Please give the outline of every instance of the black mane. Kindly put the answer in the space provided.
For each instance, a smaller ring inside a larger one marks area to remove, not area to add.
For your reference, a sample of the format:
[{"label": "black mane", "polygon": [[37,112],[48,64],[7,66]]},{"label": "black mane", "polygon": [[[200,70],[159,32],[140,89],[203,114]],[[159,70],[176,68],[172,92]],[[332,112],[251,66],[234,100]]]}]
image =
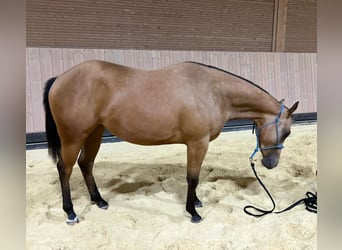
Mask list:
[{"label": "black mane", "polygon": [[242,77],[231,72],[229,72],[220,68],[213,66],[201,63],[192,61],[186,61],[186,63],[191,63],[199,65],[210,68],[221,71],[222,72],[229,74],[233,76],[241,79],[249,83],[263,91],[268,94],[271,95],[270,93],[255,83],[249,80]]}]

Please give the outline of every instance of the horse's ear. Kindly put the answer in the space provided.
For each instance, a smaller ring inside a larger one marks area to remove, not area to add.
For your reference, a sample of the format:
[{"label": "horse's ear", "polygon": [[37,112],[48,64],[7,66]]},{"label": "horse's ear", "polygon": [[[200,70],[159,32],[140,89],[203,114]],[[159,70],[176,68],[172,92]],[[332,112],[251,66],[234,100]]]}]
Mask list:
[{"label": "horse's ear", "polygon": [[290,117],[293,112],[297,109],[299,102],[298,100],[297,103],[296,101],[290,109],[289,109],[288,113],[288,117]]}]

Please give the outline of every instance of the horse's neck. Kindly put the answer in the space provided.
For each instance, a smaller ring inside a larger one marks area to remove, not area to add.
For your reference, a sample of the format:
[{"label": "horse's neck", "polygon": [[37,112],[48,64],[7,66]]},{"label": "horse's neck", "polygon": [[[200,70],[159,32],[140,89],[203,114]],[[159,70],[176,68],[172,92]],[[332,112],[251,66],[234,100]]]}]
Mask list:
[{"label": "horse's neck", "polygon": [[229,117],[228,119],[250,119],[256,121],[264,119],[268,116],[276,115],[279,113],[280,105],[276,99],[269,94],[258,88],[252,85],[245,91],[235,91],[240,88],[234,88],[234,93],[229,95],[230,104]]}]

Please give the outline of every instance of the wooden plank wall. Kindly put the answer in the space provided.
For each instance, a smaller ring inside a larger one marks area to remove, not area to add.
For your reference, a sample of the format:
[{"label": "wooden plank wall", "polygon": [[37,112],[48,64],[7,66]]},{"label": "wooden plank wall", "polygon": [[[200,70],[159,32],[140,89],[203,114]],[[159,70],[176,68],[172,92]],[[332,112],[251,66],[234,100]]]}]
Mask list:
[{"label": "wooden plank wall", "polygon": [[233,52],[211,51],[180,51],[158,50],[125,50],[53,48],[27,48],[26,67],[27,76],[26,85],[26,133],[39,132],[45,131],[44,118],[44,112],[42,104],[42,94],[45,81],[53,76],[57,76],[74,65],[79,63],[88,59],[95,59],[104,60],[129,66],[147,69],[156,69],[170,64],[188,60],[200,62],[218,67],[246,78],[256,83],[267,90],[278,99],[285,98],[285,104],[289,106],[298,100],[301,101],[297,113],[317,112],[317,89],[316,66],[316,53],[282,53],[260,52]]},{"label": "wooden plank wall", "polygon": [[128,0],[80,0],[62,0],[58,1],[42,0],[29,0],[27,4],[26,21],[27,39],[27,47],[92,48],[123,49],[199,50],[234,51],[272,51],[272,42],[278,43],[273,45],[273,51],[300,52],[316,52],[317,36],[317,0],[216,0],[212,1],[202,0],[178,0],[168,1],[142,0],[138,1]]},{"label": "wooden plank wall", "polygon": [[138,1],[128,0],[61,0],[57,1],[43,0],[29,0],[27,4],[27,47],[92,48],[123,49],[198,50],[249,51],[271,51],[274,0],[216,0],[212,1],[202,0],[176,0],[168,1],[142,0]]},{"label": "wooden plank wall", "polygon": [[317,51],[317,0],[288,0],[287,9],[286,26],[285,30],[286,34],[285,39],[285,46],[283,51],[300,52],[310,52]]}]

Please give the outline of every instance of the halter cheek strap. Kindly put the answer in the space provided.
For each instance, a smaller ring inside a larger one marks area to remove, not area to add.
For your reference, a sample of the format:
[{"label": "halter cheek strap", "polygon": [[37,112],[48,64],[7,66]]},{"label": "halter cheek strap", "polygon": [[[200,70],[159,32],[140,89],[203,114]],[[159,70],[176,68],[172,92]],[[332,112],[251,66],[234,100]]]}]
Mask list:
[{"label": "halter cheek strap", "polygon": [[[284,148],[283,144],[280,143],[279,132],[278,130],[279,126],[279,120],[281,115],[284,111],[284,105],[282,102],[281,105],[280,111],[275,120],[262,126],[261,128],[257,129],[257,128],[255,129],[256,139],[256,147],[250,157],[249,156],[250,161],[253,161],[253,159],[256,153],[262,150],[278,149],[282,149]],[[275,124],[276,128],[277,144],[278,145],[263,147],[261,148],[259,145],[260,134],[261,130],[273,124]],[[253,129],[254,131],[254,128]]]}]

